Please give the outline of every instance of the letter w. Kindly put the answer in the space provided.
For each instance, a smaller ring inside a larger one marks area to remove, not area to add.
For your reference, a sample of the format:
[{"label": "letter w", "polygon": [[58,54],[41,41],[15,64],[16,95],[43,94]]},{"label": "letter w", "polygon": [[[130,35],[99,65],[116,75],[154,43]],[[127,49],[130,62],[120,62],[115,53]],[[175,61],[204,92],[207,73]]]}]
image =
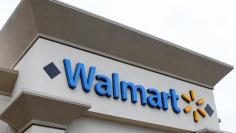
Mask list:
[{"label": "letter w", "polygon": [[73,72],[72,74],[71,61],[67,59],[64,59],[63,61],[66,74],[67,78],[68,85],[71,89],[75,89],[76,88],[79,77],[81,77],[81,79],[82,87],[85,92],[89,92],[91,89],[92,83],[94,79],[94,76],[96,68],[94,67],[90,67],[88,77],[87,79],[85,70],[84,65],[85,64],[77,63],[77,64],[73,75]]}]

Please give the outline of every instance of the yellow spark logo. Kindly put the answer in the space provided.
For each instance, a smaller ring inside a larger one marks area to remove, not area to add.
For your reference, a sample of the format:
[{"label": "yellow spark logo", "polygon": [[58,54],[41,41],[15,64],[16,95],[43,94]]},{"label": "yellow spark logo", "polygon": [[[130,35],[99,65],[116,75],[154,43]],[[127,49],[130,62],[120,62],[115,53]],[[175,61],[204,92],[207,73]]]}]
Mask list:
[{"label": "yellow spark logo", "polygon": [[[196,122],[198,122],[200,118],[199,113],[202,117],[206,117],[207,114],[205,110],[201,108],[198,107],[197,110],[194,110],[193,113],[194,122],[198,123]],[[183,99],[184,100],[188,103],[193,102],[196,100],[196,94],[194,90],[190,90],[189,92],[190,96],[190,98],[188,94],[182,94],[181,96]],[[196,105],[199,106],[203,105],[205,102],[205,100],[204,99],[200,99],[196,101]],[[189,113],[192,109],[192,106],[188,105],[190,106],[186,106],[183,110],[185,113]]]}]

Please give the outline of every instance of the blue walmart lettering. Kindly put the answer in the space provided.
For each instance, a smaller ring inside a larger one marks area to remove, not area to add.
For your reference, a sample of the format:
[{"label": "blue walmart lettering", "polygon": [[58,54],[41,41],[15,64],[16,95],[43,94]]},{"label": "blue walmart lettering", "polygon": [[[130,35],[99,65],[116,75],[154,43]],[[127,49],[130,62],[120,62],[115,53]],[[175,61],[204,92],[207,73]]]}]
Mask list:
[{"label": "blue walmart lettering", "polygon": [[89,70],[88,74],[86,74],[84,64],[80,63],[77,63],[73,74],[72,70],[71,61],[67,59],[64,59],[63,61],[66,75],[67,79],[68,85],[71,89],[75,89],[77,85],[79,79],[80,79],[83,91],[87,93],[89,93],[91,90],[94,79],[95,78],[97,82],[96,83],[94,87],[94,91],[95,91],[97,95],[101,96],[112,97],[115,99],[117,99],[121,98],[122,101],[127,101],[128,97],[128,92],[130,92],[131,100],[132,103],[135,104],[138,102],[138,96],[139,94],[141,106],[145,106],[147,105],[153,108],[161,109],[166,110],[168,110],[169,104],[168,106],[168,101],[170,100],[172,108],[175,113],[179,113],[182,111],[181,110],[178,106],[179,95],[177,95],[175,90],[170,88],[169,92],[160,92],[156,89],[152,88],[147,89],[147,90],[141,85],[135,85],[134,83],[125,81],[119,81],[119,75],[116,73],[112,73],[112,77],[111,79],[108,77],[104,75],[95,75],[96,69],[94,66],[90,67]]}]

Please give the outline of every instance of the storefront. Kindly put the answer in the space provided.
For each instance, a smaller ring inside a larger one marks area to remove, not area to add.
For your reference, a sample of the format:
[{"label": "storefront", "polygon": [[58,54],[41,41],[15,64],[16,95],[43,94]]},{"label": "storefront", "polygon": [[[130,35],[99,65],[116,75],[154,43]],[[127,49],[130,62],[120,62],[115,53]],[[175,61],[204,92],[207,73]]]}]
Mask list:
[{"label": "storefront", "polygon": [[56,1],[44,0],[23,0],[12,15],[0,33],[0,113],[0,132],[7,133],[91,133],[98,132],[109,133],[174,133],[178,132],[195,133],[226,133],[220,130],[213,92],[214,86],[227,74],[234,68],[219,61],[215,60],[160,39],[84,11]]}]

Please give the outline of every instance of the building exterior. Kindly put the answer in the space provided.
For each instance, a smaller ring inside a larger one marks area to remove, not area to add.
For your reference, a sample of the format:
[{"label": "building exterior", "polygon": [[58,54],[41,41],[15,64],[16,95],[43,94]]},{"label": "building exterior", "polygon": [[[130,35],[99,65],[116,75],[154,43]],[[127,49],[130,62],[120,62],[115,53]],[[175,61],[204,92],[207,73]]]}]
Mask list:
[{"label": "building exterior", "polygon": [[214,86],[227,74],[234,68],[219,61],[215,60],[160,39],[100,17],[57,1],[43,0],[22,0],[0,33],[0,120],[0,133],[93,133],[97,132],[110,133],[174,133],[178,132],[195,133],[226,133],[220,130],[213,92]]}]

